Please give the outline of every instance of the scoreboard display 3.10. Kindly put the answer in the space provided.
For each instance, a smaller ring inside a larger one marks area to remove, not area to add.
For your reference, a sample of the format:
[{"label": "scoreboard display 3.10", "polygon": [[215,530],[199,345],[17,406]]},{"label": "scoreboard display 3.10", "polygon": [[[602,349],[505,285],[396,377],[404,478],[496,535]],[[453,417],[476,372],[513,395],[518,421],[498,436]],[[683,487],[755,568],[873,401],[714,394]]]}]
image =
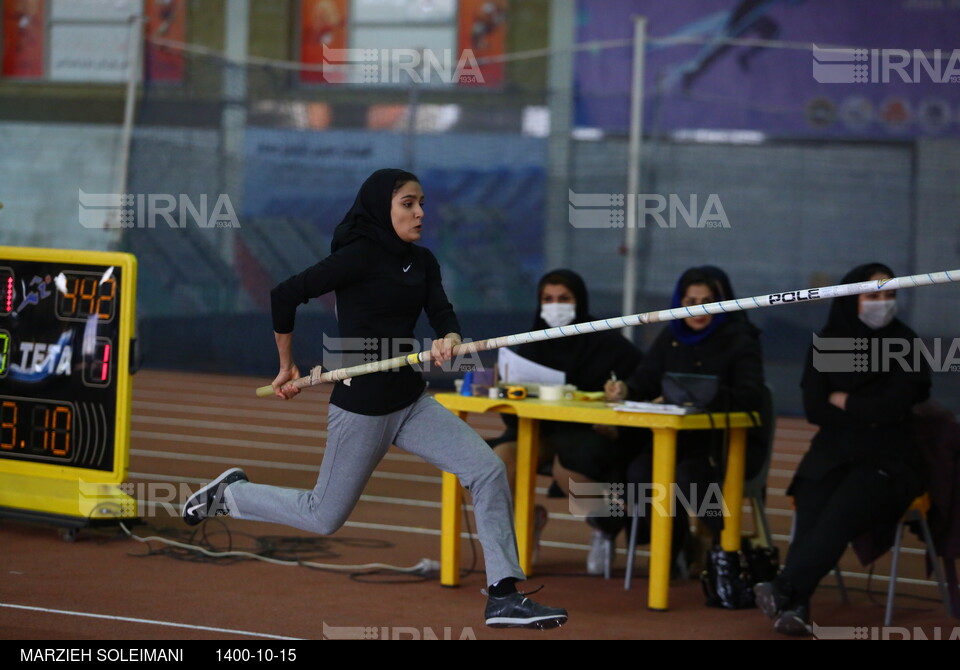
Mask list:
[{"label": "scoreboard display 3.10", "polygon": [[135,314],[136,260],[131,254],[28,248],[0,247],[0,515],[45,519],[78,528],[93,521],[136,517],[136,502],[119,489],[127,473],[129,450],[129,420],[131,399],[130,366]]}]

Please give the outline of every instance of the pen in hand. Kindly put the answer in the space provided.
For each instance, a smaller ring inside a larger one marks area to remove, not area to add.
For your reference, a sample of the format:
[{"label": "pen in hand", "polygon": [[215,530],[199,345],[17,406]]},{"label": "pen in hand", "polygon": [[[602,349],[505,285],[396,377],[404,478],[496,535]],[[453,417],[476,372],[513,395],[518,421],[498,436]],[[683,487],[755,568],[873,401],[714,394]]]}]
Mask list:
[{"label": "pen in hand", "polygon": [[620,391],[618,378],[615,371],[611,369],[610,374],[610,378],[605,387],[605,391],[609,400],[623,400]]}]

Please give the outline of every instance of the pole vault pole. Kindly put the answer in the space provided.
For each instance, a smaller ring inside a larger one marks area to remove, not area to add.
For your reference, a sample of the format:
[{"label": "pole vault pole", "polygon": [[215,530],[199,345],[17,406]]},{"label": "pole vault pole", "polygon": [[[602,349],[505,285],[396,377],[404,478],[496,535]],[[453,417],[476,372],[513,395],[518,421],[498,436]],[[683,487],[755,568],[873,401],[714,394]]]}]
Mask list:
[{"label": "pole vault pole", "polygon": [[[765,307],[802,303],[887,290],[895,290],[960,281],[960,269],[948,271],[911,275],[884,280],[876,280],[783,292],[729,300],[688,307],[684,307],[610,318],[464,343],[454,348],[453,355],[468,354],[533,342],[700,316],[734,312]],[[309,375],[287,382],[299,388],[330,382],[335,382],[363,375],[431,361],[431,351],[422,351],[404,356],[323,372],[320,366],[314,367]],[[256,389],[257,396],[264,397],[274,395],[272,384]]]}]

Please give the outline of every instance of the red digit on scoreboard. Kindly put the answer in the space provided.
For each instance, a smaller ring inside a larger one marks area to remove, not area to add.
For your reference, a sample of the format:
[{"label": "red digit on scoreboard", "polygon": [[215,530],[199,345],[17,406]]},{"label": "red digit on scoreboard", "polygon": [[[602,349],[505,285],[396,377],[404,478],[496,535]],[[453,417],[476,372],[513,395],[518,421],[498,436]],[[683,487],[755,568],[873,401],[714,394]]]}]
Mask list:
[{"label": "red digit on scoreboard", "polygon": [[101,374],[100,381],[105,382],[108,380],[109,364],[111,346],[108,342],[104,346],[103,355],[103,359],[101,369]]},{"label": "red digit on scoreboard", "polygon": [[12,271],[3,267],[0,271],[0,313],[7,314],[11,313],[14,309],[15,287],[15,279]]}]

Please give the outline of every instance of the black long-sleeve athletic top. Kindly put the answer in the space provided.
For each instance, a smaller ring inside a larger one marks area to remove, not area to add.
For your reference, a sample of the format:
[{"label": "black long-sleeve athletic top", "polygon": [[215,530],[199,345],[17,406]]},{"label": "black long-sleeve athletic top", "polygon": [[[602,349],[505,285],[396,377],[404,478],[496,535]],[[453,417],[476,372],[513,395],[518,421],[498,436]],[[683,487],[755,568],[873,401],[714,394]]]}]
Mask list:
[{"label": "black long-sleeve athletic top", "polygon": [[[398,254],[369,238],[359,238],[340,248],[315,265],[276,286],[271,292],[273,328],[278,333],[293,332],[296,306],[330,291],[335,291],[341,350],[349,364],[358,364],[365,360],[381,360],[411,353],[415,325],[421,312],[425,312],[438,338],[450,333],[460,333],[459,323],[442,286],[440,268],[435,257],[428,249],[411,244],[405,246],[405,253]],[[420,373],[407,365],[394,370],[363,375],[353,379],[349,386],[337,382],[330,403],[348,411],[366,415],[385,415],[414,403],[426,387]],[[333,353],[337,344],[328,340],[325,349]]]}]

